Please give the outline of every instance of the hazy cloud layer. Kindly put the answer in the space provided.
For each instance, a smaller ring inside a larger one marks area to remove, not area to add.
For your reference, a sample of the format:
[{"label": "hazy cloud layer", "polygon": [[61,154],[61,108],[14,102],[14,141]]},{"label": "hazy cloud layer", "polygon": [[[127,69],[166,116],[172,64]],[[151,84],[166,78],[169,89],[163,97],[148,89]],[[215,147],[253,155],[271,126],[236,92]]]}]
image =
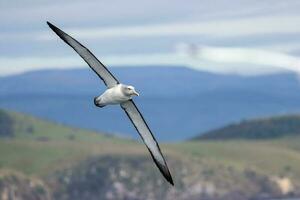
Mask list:
[{"label": "hazy cloud layer", "polygon": [[[300,50],[300,2],[296,0],[281,1],[277,0],[252,1],[248,0],[216,1],[203,0],[205,1],[192,0],[187,3],[179,0],[167,1],[148,1],[140,0],[120,1],[95,1],[66,0],[60,1],[12,1],[2,0],[0,4],[0,76],[32,70],[50,68],[60,68],[84,66],[83,62],[49,30],[45,22],[49,20],[82,41],[102,59],[107,59],[107,64],[118,65],[142,65],[154,64],[161,65],[166,64],[183,65],[203,70],[227,73],[255,74],[266,73],[272,73],[283,70],[290,70],[295,71],[295,64],[289,64],[292,59],[298,61]],[[175,48],[181,43],[209,47],[213,47],[215,52],[212,58],[206,59],[200,56],[195,60],[192,56],[182,58]],[[251,58],[258,58],[262,52],[268,52],[268,55],[281,55],[281,62],[277,62],[272,56],[267,57],[267,61],[262,62]],[[234,49],[243,49],[238,55],[243,55],[243,62],[236,58],[232,60],[228,53]],[[221,62],[216,62],[216,58],[229,56]],[[216,51],[216,47],[221,48],[223,51]]]}]

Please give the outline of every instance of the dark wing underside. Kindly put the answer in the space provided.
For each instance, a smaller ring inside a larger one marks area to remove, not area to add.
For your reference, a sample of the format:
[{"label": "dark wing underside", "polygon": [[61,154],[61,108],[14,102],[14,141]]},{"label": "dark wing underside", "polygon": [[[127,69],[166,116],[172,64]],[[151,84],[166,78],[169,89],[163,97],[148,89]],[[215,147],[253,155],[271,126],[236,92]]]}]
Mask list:
[{"label": "dark wing underside", "polygon": [[123,103],[121,103],[121,107],[123,108],[133,124],[139,133],[148,149],[149,150],[152,157],[157,166],[163,175],[167,180],[169,182],[173,185],[174,185],[172,178],[165,160],[162,154],[157,142],[154,137],[152,133],[138,109],[132,100]]},{"label": "dark wing underside", "polygon": [[118,84],[119,82],[102,63],[85,47],[76,40],[55,26],[49,22],[47,22],[47,23],[52,30],[65,42],[75,50],[83,59],[90,67],[104,82],[107,87],[110,88]]}]

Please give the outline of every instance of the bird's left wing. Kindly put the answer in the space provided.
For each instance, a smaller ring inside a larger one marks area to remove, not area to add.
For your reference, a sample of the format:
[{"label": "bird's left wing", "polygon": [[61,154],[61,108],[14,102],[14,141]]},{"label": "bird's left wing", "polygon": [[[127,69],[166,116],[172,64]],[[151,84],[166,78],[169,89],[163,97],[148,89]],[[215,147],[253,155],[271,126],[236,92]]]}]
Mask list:
[{"label": "bird's left wing", "polygon": [[89,50],[76,40],[66,33],[61,30],[60,29],[49,22],[47,22],[47,23],[52,30],[65,42],[75,50],[83,59],[90,67],[103,81],[108,88],[109,88],[113,87],[119,83],[118,81],[104,65],[92,54]]},{"label": "bird's left wing", "polygon": [[121,103],[121,106],[125,111],[131,121],[142,138],[150,153],[154,161],[161,172],[168,182],[174,185],[171,174],[170,173],[168,167],[159,147],[157,142],[154,137],[152,133],[138,109],[132,100],[130,100],[123,103]]}]

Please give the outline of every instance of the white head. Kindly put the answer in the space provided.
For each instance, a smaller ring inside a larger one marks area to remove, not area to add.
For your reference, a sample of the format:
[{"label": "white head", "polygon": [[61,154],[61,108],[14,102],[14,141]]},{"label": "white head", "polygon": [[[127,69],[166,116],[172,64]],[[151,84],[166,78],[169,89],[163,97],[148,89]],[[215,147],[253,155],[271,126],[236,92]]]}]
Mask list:
[{"label": "white head", "polygon": [[130,97],[135,96],[139,96],[139,95],[138,91],[137,93],[134,87],[129,85],[122,85],[122,91],[125,95]]}]

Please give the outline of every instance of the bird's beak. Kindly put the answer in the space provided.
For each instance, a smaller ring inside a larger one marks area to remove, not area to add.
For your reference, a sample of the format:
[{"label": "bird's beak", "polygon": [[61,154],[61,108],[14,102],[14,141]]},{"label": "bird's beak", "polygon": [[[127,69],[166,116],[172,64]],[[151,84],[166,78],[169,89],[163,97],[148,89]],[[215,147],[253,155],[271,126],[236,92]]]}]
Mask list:
[{"label": "bird's beak", "polygon": [[137,96],[139,96],[139,93],[135,91],[132,93]]}]

